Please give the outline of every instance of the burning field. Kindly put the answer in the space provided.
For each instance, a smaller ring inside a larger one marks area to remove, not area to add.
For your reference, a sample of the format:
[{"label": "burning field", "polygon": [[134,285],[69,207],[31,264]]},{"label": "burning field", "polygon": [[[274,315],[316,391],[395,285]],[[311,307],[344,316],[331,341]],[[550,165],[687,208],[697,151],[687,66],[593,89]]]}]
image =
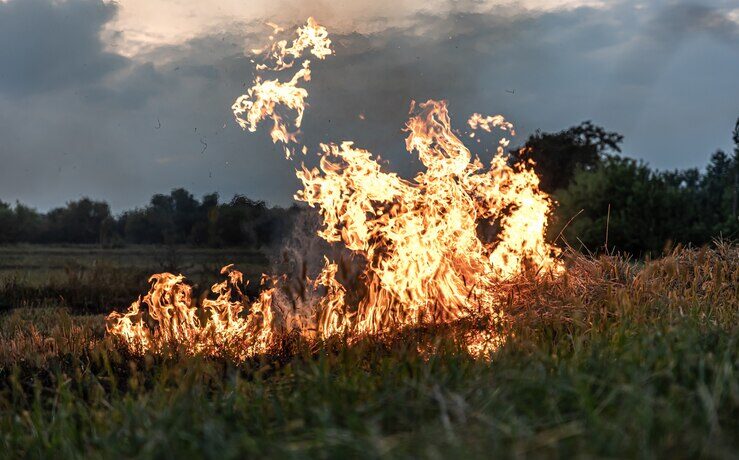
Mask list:
[{"label": "burning field", "polygon": [[[271,24],[270,44],[254,52],[257,74],[251,87],[232,104],[236,122],[250,133],[266,127],[302,185],[294,197],[306,207],[299,231],[315,234],[285,252],[287,260],[265,269],[257,289],[234,264],[220,269],[221,281],[204,290],[175,271],[151,275],[149,293],[105,316],[75,315],[54,305],[32,303],[0,318],[0,445],[14,457],[53,458],[307,458],[674,457],[734,458],[739,450],[739,247],[719,239],[709,248],[676,247],[659,259],[636,260],[610,251],[585,255],[572,249],[563,239],[546,237],[554,202],[540,187],[534,164],[506,152],[515,127],[502,116],[475,113],[458,128],[452,127],[453,101],[410,101],[405,148],[423,167],[412,179],[393,173],[379,157],[350,141],[322,144],[313,150],[300,142],[303,119],[310,116],[309,93],[312,68],[335,53],[328,30],[311,18],[294,32]],[[474,152],[488,142],[495,146],[492,156]]]},{"label": "burning field", "polygon": [[[502,137],[490,164],[484,164],[454,133],[445,101],[412,102],[411,115],[405,127],[407,152],[418,156],[425,169],[409,180],[382,169],[377,157],[347,141],[336,144],[320,144],[319,167],[310,169],[303,165],[295,172],[304,186],[294,197],[319,211],[322,222],[318,237],[348,250],[357,269],[343,277],[354,276],[364,285],[360,292],[349,293],[337,275],[338,262],[325,257],[325,264],[315,279],[306,279],[299,303],[281,288],[279,274],[264,278],[265,288],[254,303],[246,303],[240,288],[242,274],[229,265],[221,272],[229,279],[212,287],[213,298],[194,302],[192,291],[182,276],[165,273],[152,276],[152,290],[123,314],[113,312],[109,317],[108,333],[123,340],[133,353],[155,352],[172,345],[194,354],[228,354],[244,358],[265,352],[281,337],[294,332],[307,339],[325,339],[339,335],[351,341],[361,336],[393,333],[408,327],[445,324],[471,317],[505,320],[503,285],[524,276],[534,280],[556,277],[563,271],[558,249],[546,242],[545,235],[552,202],[540,189],[531,163],[513,163],[504,150],[510,141]],[[257,65],[257,70],[279,75],[273,80],[257,75],[251,88],[234,103],[233,112],[242,128],[255,132],[261,123],[271,123],[271,140],[284,145],[286,160],[295,157],[295,149],[307,156],[307,147],[299,147],[300,128],[305,114],[308,91],[302,85],[311,80],[311,58],[325,59],[333,53],[327,30],[310,17],[294,39],[275,41],[262,53],[268,61]],[[468,121],[470,139],[479,132],[497,129],[514,134],[512,124],[499,115],[487,116],[476,113]],[[479,232],[482,223],[495,228],[495,236],[484,242]],[[471,337],[470,348],[480,350],[482,338]],[[290,120],[282,112],[289,111],[295,117]],[[497,336],[495,344],[506,339]]]}]

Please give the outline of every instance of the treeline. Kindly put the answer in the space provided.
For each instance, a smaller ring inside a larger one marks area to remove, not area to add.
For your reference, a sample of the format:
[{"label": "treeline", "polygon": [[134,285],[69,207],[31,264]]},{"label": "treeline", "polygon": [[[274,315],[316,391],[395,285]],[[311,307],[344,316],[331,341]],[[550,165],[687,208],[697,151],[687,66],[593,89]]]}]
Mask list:
[{"label": "treeline", "polygon": [[595,251],[604,249],[625,251],[640,256],[657,255],[675,244],[705,245],[717,237],[735,241],[739,235],[739,119],[732,134],[735,147],[732,156],[720,150],[711,155],[709,163],[703,171],[696,168],[683,170],[661,171],[653,170],[643,162],[621,156],[622,135],[606,131],[588,122],[558,133],[537,133],[530,137],[524,148],[518,152],[518,158],[535,160],[542,187],[559,203],[550,230],[550,239],[581,249]]},{"label": "treeline", "polygon": [[[534,160],[542,189],[551,194],[558,204],[550,228],[550,239],[584,250],[597,251],[605,249],[625,251],[640,256],[661,253],[665,248],[678,243],[703,245],[715,238],[736,239],[739,235],[738,203],[739,199],[739,120],[733,134],[735,148],[732,156],[719,150],[712,155],[706,168],[668,171],[657,171],[642,162],[621,156],[622,136],[587,122],[557,133],[536,133],[529,138],[524,147],[511,153],[511,161]],[[294,218],[302,210],[297,205],[290,208],[269,207],[263,202],[236,195],[230,202],[220,202],[217,194],[206,195],[198,199],[184,189],[175,189],[168,195],[154,195],[147,206],[114,216],[107,203],[84,198],[43,214],[21,204],[10,205],[0,201],[0,244],[27,243],[100,244],[110,246],[125,244],[181,244],[212,247],[235,246],[258,248],[277,245],[292,231]]]},{"label": "treeline", "polygon": [[170,244],[217,247],[238,246],[257,248],[275,245],[291,231],[293,219],[300,209],[296,206],[289,208],[269,207],[262,201],[255,201],[242,196],[235,196],[230,202],[220,203],[218,194],[210,194],[198,199],[184,189],[175,189],[168,195],[158,194],[153,196],[147,206],[114,216],[107,203],[84,198],[43,214],[19,203],[14,206],[0,202],[0,244],[28,243],[51,244],[100,244],[104,246],[115,246],[127,243],[136,244]]}]

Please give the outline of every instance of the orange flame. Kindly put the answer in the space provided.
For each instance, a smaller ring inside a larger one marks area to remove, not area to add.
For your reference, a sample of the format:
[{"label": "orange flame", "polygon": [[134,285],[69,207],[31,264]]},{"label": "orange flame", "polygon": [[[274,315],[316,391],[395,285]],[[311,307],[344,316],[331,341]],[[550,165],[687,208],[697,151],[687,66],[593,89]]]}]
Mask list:
[{"label": "orange flame", "polygon": [[[394,173],[383,172],[371,153],[346,142],[340,145],[324,145],[319,168],[299,170],[297,175],[304,185],[295,198],[318,208],[325,225],[318,235],[330,242],[340,242],[369,262],[363,276],[368,281],[369,293],[359,304],[354,322],[355,331],[374,333],[399,325],[455,320],[475,312],[491,313],[495,307],[495,283],[518,274],[528,267],[557,272],[556,250],[543,239],[552,202],[538,187],[538,178],[529,168],[509,166],[501,146],[487,170],[452,132],[445,102],[429,101],[419,105],[419,112],[408,121],[406,145],[409,151],[417,153],[426,169],[409,182]],[[477,234],[480,221],[499,219],[498,241],[485,244]],[[323,330],[324,336],[343,331],[329,330]],[[324,271],[324,281],[333,275]]]},{"label": "orange flame", "polygon": [[[337,278],[338,265],[325,257],[324,268],[312,284],[318,298],[308,308],[288,313],[274,302],[275,287],[264,290],[257,301],[247,306],[240,289],[241,273],[228,266],[223,269],[230,279],[212,287],[217,299],[203,301],[200,309],[193,305],[191,289],[180,275],[162,274],[152,277],[152,290],[124,314],[112,313],[108,318],[108,333],[125,341],[132,351],[161,350],[168,342],[184,346],[188,352],[218,354],[227,349],[241,358],[266,350],[279,334],[294,328],[307,337],[328,337],[338,333],[356,337],[423,323],[448,322],[478,314],[500,319],[498,283],[524,273],[559,273],[558,250],[544,240],[552,202],[538,187],[539,181],[529,164],[511,164],[504,151],[509,141],[502,138],[488,167],[453,133],[446,103],[431,100],[411,107],[411,116],[406,125],[406,149],[419,157],[425,169],[410,180],[384,170],[369,151],[355,147],[352,142],[321,145],[320,167],[309,169],[304,166],[295,171],[303,186],[294,197],[319,210],[324,224],[317,235],[329,242],[339,242],[366,262],[360,276],[367,288],[363,297],[349,306],[346,289]],[[300,128],[308,92],[297,84],[310,79],[309,60],[304,60],[301,68],[286,82],[256,78],[252,87],[233,104],[234,115],[242,128],[254,131],[265,118],[273,120],[272,141],[287,144],[297,142],[297,131],[290,132],[286,121],[276,112],[281,106],[295,111],[294,127]],[[257,68],[283,72],[308,50],[320,60],[332,53],[327,31],[310,18],[290,46],[283,40],[272,46],[269,56],[276,66]],[[492,132],[494,127],[514,134],[513,125],[500,116],[473,115],[467,122],[471,129]],[[498,337],[474,337],[469,342],[470,352],[483,355],[502,342]],[[493,224],[498,230],[493,242],[480,237],[481,223]],[[147,324],[140,309],[145,304],[152,324]]]},{"label": "orange flame", "polygon": [[[274,288],[264,289],[256,301],[247,306],[240,286],[243,282],[242,273],[229,266],[222,268],[221,273],[228,276],[227,280],[212,286],[211,291],[217,298],[203,300],[199,308],[193,301],[192,288],[186,284],[183,276],[166,273],[154,275],[150,278],[151,290],[145,297],[134,302],[125,314],[113,312],[107,317],[107,331],[112,335],[122,338],[133,352],[139,353],[149,350],[162,350],[169,346],[184,346],[190,353],[221,354],[225,351],[241,358],[266,350],[271,343],[273,318],[272,301]],[[156,324],[156,328],[148,327],[141,306],[146,305],[149,319]],[[199,317],[204,312],[204,318]]]},{"label": "orange flame", "polygon": [[[234,102],[232,110],[238,123],[242,128],[254,132],[262,120],[271,119],[273,123],[271,134],[273,143],[280,142],[284,144],[296,143],[306,106],[307,90],[298,86],[302,81],[307,82],[311,79],[310,61],[306,59],[299,70],[287,81],[272,79],[263,80],[260,76],[256,77],[253,84],[248,91]],[[286,39],[275,43],[268,54],[268,58],[274,60],[274,66],[270,67],[265,64],[258,65],[257,70],[283,71],[292,67],[296,59],[300,59],[307,48],[317,59],[324,59],[333,52],[327,30],[316,23],[313,18],[309,18],[306,25],[297,29],[298,36],[288,47]],[[283,118],[276,110],[280,105],[295,111],[297,115],[294,121],[294,131],[291,132]],[[292,151],[285,146],[286,158],[290,158]],[[273,24],[268,24],[278,33],[282,29]]]}]

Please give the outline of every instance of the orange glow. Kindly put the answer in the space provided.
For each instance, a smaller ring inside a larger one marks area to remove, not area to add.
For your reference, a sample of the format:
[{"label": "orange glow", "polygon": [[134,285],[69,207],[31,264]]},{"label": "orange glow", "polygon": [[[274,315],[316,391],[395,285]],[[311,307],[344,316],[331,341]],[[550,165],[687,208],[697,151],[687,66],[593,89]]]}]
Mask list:
[{"label": "orange glow", "polygon": [[[512,165],[504,151],[509,140],[502,138],[489,165],[473,154],[453,131],[446,101],[413,102],[407,126],[406,150],[419,157],[425,169],[409,180],[383,169],[373,154],[348,142],[321,145],[319,167],[300,167],[296,173],[303,186],[294,197],[319,211],[323,224],[318,235],[327,242],[340,243],[365,262],[360,277],[367,289],[358,301],[347,302],[347,289],[338,281],[338,264],[326,258],[320,275],[309,284],[317,299],[300,309],[281,308],[275,288],[265,289],[255,303],[248,305],[240,292],[241,274],[229,266],[223,269],[229,280],[212,287],[215,298],[194,306],[191,289],[180,275],[163,274],[152,276],[152,290],[124,314],[112,313],[108,318],[108,332],[121,339],[135,352],[160,350],[168,343],[178,344],[191,353],[230,354],[241,358],[265,351],[280,334],[294,329],[307,338],[326,338],[339,333],[354,338],[420,324],[449,322],[480,314],[499,322],[502,317],[499,285],[527,272],[535,276],[562,271],[557,249],[548,244],[544,237],[553,203],[538,187],[539,181],[530,164]],[[277,109],[288,108],[297,113],[292,124],[299,129],[306,106],[307,90],[297,85],[310,79],[309,61],[305,59],[289,81],[255,79],[253,86],[233,104],[234,115],[242,128],[254,131],[262,120],[272,119],[272,140],[286,145],[297,143],[297,131],[291,132]],[[278,72],[290,69],[307,51],[321,60],[332,53],[327,31],[310,18],[293,42],[278,41],[266,56],[275,65],[258,67]],[[496,128],[514,134],[513,125],[500,116],[473,115],[468,121],[470,129],[491,132]],[[492,333],[472,336],[467,342],[471,355],[487,355],[505,340]],[[480,237],[480,226],[486,222],[498,229],[492,241]],[[141,309],[144,305],[152,322],[145,322]]]}]

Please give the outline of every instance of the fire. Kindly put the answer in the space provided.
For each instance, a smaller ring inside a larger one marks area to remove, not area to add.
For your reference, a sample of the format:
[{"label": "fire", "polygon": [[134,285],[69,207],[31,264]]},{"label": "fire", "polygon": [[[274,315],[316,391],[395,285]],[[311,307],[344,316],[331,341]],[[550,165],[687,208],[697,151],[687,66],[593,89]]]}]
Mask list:
[{"label": "fire", "polygon": [[[452,132],[446,103],[429,101],[420,105],[407,124],[406,148],[418,155],[426,169],[410,181],[383,171],[370,152],[357,148],[349,141],[339,145],[323,145],[320,167],[309,170],[304,167],[297,173],[304,186],[295,197],[318,209],[325,223],[320,236],[330,242],[340,242],[369,262],[363,276],[368,284],[369,294],[359,303],[353,325],[357,332],[375,333],[399,325],[455,320],[476,313],[490,313],[496,308],[495,283],[518,274],[527,267],[557,271],[556,251],[545,242],[544,233],[551,204],[547,196],[537,188],[538,178],[529,168],[509,166],[501,145],[489,168],[485,168]],[[485,244],[478,235],[479,221],[500,218],[498,241]],[[325,335],[345,331],[326,330]]]},{"label": "fire", "polygon": [[[257,77],[248,91],[234,102],[232,109],[237,122],[242,128],[254,132],[261,121],[271,118],[273,125],[270,134],[274,143],[280,142],[286,144],[297,142],[308,95],[307,89],[299,86],[302,82],[309,82],[311,77],[310,60],[306,59],[302,63],[301,68],[287,81]],[[313,18],[309,18],[306,25],[297,30],[298,37],[288,46],[287,40],[276,41],[266,55],[276,63],[271,67],[264,64],[257,65],[257,70],[283,71],[291,68],[307,49],[318,59],[324,59],[332,53],[330,40],[326,29],[316,23]],[[291,131],[287,123],[277,111],[281,105],[297,112],[294,122],[294,129]],[[282,30],[279,26],[270,24],[276,34]],[[292,151],[285,146],[286,158],[290,158]]]},{"label": "fire", "polygon": [[[263,351],[269,346],[273,316],[272,303],[274,288],[264,289],[257,300],[248,306],[240,287],[243,283],[242,273],[228,265],[221,270],[221,274],[227,275],[227,280],[212,286],[211,290],[216,299],[205,299],[199,309],[193,300],[192,288],[186,284],[183,276],[166,273],[154,275],[150,278],[151,290],[145,297],[134,302],[125,314],[114,312],[108,316],[108,332],[123,339],[132,351],[139,353],[149,350],[161,350],[169,346],[186,348],[190,353],[221,354],[225,353],[241,358]],[[142,305],[146,305],[149,318],[157,327],[149,328],[141,310]],[[205,313],[205,319],[201,319],[200,313]]]},{"label": "fire", "polygon": [[[530,164],[512,164],[504,151],[509,140],[502,138],[489,165],[473,154],[453,131],[446,102],[431,100],[413,105],[406,127],[406,149],[420,158],[425,169],[409,180],[383,169],[373,154],[348,142],[321,145],[319,167],[309,169],[304,165],[295,171],[303,186],[294,197],[319,211],[323,224],[318,235],[329,243],[340,243],[364,262],[360,276],[367,289],[358,301],[347,302],[347,290],[338,279],[338,264],[325,257],[323,271],[310,284],[317,296],[305,309],[281,308],[275,287],[263,290],[256,302],[248,303],[240,290],[241,274],[228,265],[223,272],[229,279],[212,287],[214,298],[196,305],[182,275],[163,274],[152,276],[152,290],[124,314],[112,313],[108,318],[108,333],[123,340],[133,352],[157,351],[172,343],[191,353],[222,354],[226,352],[241,358],[265,351],[279,335],[294,329],[307,338],[326,338],[339,333],[351,338],[426,323],[445,323],[480,314],[498,321],[502,316],[499,284],[522,274],[560,273],[558,250],[547,243],[544,236],[553,202],[538,188],[538,179]],[[241,128],[254,132],[262,121],[272,120],[271,140],[284,144],[288,158],[292,153],[288,146],[297,142],[309,92],[298,84],[310,81],[310,61],[305,58],[289,80],[255,78],[253,86],[231,107]],[[308,51],[319,60],[333,54],[327,30],[310,18],[290,44],[284,40],[273,44],[267,56],[274,64],[258,66],[258,70],[281,72],[291,69]],[[499,115],[487,116],[475,113],[468,121],[469,129],[491,132],[497,128],[515,135],[512,124]],[[472,353],[485,354],[502,339],[489,335],[470,337],[469,348]],[[482,222],[497,228],[497,236],[489,241],[479,235]],[[285,108],[294,111],[293,129],[279,112]],[[141,308],[146,305],[148,322]]]}]

